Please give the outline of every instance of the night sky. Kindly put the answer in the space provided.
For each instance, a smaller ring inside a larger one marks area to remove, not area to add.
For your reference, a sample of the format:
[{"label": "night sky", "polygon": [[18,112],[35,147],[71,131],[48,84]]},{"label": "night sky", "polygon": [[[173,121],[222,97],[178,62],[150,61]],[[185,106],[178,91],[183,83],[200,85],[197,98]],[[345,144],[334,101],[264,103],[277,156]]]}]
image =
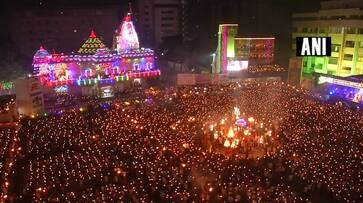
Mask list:
[{"label": "night sky", "polygon": [[[197,14],[192,22],[201,27],[198,33],[197,39],[201,39],[199,47],[206,52],[210,52],[214,50],[216,45],[216,36],[217,28],[216,24],[221,23],[239,23],[239,37],[267,37],[272,36],[276,37],[275,48],[276,46],[276,62],[286,66],[289,54],[291,42],[291,15],[295,12],[306,12],[319,10],[319,0],[225,0],[195,0],[200,3],[193,8]],[[77,7],[111,5],[119,6],[127,8],[127,4],[131,1],[117,0],[23,0],[19,1],[7,0],[2,0],[1,10],[0,50],[7,50],[11,49],[11,44],[12,36],[8,28],[10,21],[11,13],[24,8],[29,9],[42,7],[44,8],[53,7],[57,8],[66,7]],[[207,7],[215,12],[206,13]],[[139,33],[141,36],[143,33]]]}]

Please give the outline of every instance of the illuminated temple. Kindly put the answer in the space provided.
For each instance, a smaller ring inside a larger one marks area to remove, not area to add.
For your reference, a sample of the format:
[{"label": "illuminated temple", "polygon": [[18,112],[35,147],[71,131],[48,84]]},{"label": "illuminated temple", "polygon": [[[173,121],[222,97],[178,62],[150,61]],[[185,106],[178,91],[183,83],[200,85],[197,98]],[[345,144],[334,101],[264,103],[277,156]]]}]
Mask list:
[{"label": "illuminated temple", "polygon": [[138,36],[135,30],[130,12],[124,18],[119,28],[115,31],[113,44],[111,49],[105,46],[92,30],[88,38],[75,54],[50,54],[47,50],[42,47],[36,52],[33,58],[34,75],[38,77],[41,84],[45,87],[57,88],[58,87],[101,87],[105,85],[110,85],[114,86],[122,82],[151,77],[156,77],[160,75],[160,71],[154,67],[154,52],[152,49],[140,48],[139,43]]}]

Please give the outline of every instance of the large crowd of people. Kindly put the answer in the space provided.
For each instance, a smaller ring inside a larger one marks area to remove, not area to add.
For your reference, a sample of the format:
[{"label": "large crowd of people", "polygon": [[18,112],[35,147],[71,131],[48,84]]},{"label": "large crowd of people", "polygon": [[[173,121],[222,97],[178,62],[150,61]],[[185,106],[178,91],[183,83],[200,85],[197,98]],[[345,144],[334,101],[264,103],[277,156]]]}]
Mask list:
[{"label": "large crowd of people", "polygon": [[286,71],[284,68],[278,65],[269,65],[265,64],[267,65],[252,65],[248,67],[248,72],[253,74],[262,73],[280,73]]},{"label": "large crowd of people", "polygon": [[[11,187],[6,199],[11,202],[197,202],[359,202],[363,200],[362,192],[363,140],[363,115],[336,105],[329,105],[313,99],[306,91],[278,82],[261,83],[237,83],[222,85],[169,88],[165,89],[149,89],[105,103],[92,101],[83,108],[70,109],[59,114],[23,120],[18,135],[22,151],[16,158],[10,182]],[[278,138],[281,145],[276,153],[253,159],[247,159],[236,156],[226,156],[203,147],[203,123],[224,112],[229,114],[235,106],[239,107],[242,114],[250,115],[264,123],[279,122]]]},{"label": "large crowd of people", "polygon": [[4,197],[8,197],[7,196],[9,185],[9,178],[11,174],[11,172],[13,168],[13,164],[14,158],[17,153],[21,151],[21,147],[18,147],[17,142],[18,144],[18,138],[17,140],[16,134],[18,133],[17,128],[17,124],[16,124],[12,126],[0,126],[0,196],[0,202],[4,202]]}]

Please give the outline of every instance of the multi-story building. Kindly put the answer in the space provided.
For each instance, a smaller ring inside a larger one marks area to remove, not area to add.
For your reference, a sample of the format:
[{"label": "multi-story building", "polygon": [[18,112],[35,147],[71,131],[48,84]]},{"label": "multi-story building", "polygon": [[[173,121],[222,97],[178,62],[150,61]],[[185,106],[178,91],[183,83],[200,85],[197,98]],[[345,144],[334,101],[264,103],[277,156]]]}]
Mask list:
[{"label": "multi-story building", "polygon": [[238,24],[219,24],[218,39],[218,43],[216,52],[213,56],[212,72],[217,73],[240,72],[240,71],[247,70],[249,66],[254,65],[268,65],[273,63],[274,55],[274,46],[275,38],[271,37],[267,38],[237,38],[238,30]]},{"label": "multi-story building", "polygon": [[181,34],[181,23],[180,0],[138,0],[138,19],[139,27],[145,35],[141,36],[143,41],[152,42],[155,44],[158,44],[162,43],[164,38],[170,36],[175,36]]},{"label": "multi-story building", "polygon": [[321,2],[321,8],[319,11],[310,13],[299,13],[293,14],[293,31],[292,35],[293,39],[292,52],[292,56],[295,56],[296,48],[295,39],[299,36],[326,36],[332,38],[332,52],[330,57],[302,57],[302,73],[301,82],[311,79],[314,73],[321,74],[325,74],[345,77],[346,76],[363,74],[363,1],[359,0],[333,0],[331,1],[325,1]]}]

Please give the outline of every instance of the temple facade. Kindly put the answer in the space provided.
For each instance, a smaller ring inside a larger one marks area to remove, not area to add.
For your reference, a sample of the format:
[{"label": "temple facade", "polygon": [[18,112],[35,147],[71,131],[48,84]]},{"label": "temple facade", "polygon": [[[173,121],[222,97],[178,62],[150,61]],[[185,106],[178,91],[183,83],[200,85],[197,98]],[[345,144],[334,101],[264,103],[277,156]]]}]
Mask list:
[{"label": "temple facade", "polygon": [[139,44],[138,36],[135,30],[130,12],[124,18],[119,28],[117,28],[114,34],[114,39],[112,48],[108,48],[97,36],[93,30],[88,38],[83,44],[78,51],[71,54],[65,54],[49,53],[45,48],[41,47],[35,54],[33,58],[34,76],[38,77],[42,86],[57,89],[67,86],[67,90],[70,87],[93,87],[90,89],[104,89],[104,86],[110,85],[113,86],[123,82],[150,77],[159,77],[160,71],[154,66],[154,50],[146,48],[141,48]]}]

